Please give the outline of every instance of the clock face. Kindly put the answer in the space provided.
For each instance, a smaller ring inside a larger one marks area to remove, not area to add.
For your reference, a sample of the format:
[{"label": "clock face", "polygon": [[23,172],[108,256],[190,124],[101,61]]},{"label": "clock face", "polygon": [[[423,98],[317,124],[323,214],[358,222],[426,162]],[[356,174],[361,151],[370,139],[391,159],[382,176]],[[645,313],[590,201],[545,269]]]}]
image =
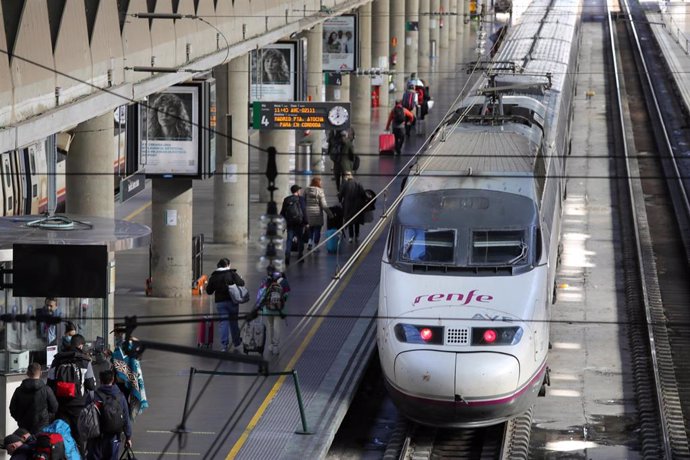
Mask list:
[{"label": "clock face", "polygon": [[335,126],[341,126],[347,122],[349,118],[349,114],[346,108],[342,106],[335,106],[330,109],[328,115],[328,119],[331,124]]}]

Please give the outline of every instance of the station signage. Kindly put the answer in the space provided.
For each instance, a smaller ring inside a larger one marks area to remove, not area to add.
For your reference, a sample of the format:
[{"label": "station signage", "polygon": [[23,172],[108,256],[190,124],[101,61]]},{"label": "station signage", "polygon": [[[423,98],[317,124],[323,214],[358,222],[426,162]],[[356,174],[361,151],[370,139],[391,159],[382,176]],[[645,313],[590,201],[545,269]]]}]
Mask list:
[{"label": "station signage", "polygon": [[349,102],[271,102],[255,101],[252,105],[252,128],[257,129],[283,129],[316,130],[347,129],[350,125],[350,116],[351,110]]}]

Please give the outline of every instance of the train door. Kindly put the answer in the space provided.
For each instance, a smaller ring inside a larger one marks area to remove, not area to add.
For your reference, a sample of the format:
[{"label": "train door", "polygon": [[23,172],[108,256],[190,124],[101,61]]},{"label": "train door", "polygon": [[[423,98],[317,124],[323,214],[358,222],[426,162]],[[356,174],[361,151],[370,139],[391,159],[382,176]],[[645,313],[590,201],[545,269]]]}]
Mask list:
[{"label": "train door", "polygon": [[38,194],[37,201],[37,207],[36,212],[32,212],[32,214],[39,214],[47,211],[48,199],[48,173],[46,152],[45,145],[45,141],[40,142],[29,146],[30,160],[33,159],[33,168],[32,181],[36,181]]},{"label": "train door", "polygon": [[0,171],[2,175],[2,185],[4,198],[3,203],[4,216],[10,216],[14,215],[14,196],[12,176],[10,153],[7,152],[2,154],[0,160]]},{"label": "train door", "polygon": [[25,191],[24,186],[24,176],[21,171],[21,163],[22,149],[10,152],[12,176],[13,192],[15,198],[13,211],[14,215],[19,215],[23,214],[23,208]]},{"label": "train door", "polygon": [[27,189],[26,214],[34,215],[39,213],[39,197],[40,187],[36,160],[37,150],[35,143],[24,150],[24,173],[26,180],[28,191]]}]

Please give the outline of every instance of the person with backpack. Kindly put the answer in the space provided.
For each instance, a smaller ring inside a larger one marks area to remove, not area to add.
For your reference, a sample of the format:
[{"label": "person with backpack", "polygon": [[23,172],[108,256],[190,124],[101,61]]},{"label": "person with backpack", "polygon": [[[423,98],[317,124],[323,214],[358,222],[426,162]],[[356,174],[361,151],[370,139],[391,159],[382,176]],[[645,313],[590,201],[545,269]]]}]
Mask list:
[{"label": "person with backpack", "polygon": [[395,154],[400,155],[405,140],[406,124],[410,124],[414,123],[415,117],[413,113],[409,110],[404,108],[401,100],[396,100],[394,108],[390,112],[385,129],[387,131],[389,131],[392,124],[392,131],[395,137]]},{"label": "person with backpack", "polygon": [[86,342],[82,335],[77,334],[71,337],[71,350],[56,354],[48,372],[47,383],[57,398],[58,404],[58,411],[55,418],[63,419],[69,424],[72,436],[79,446],[79,450],[83,451],[78,425],[79,414],[86,405],[86,391],[93,391],[96,387],[94,374],[89,356],[84,353],[83,349]]},{"label": "person with backpack", "polygon": [[355,167],[356,157],[353,146],[354,136],[354,129],[349,130],[331,131],[328,142],[328,151],[329,157],[333,162],[333,173],[336,184],[336,190],[339,190],[342,182],[343,176],[347,171],[354,171],[358,168]]},{"label": "person with backpack", "polygon": [[124,433],[124,443],[127,449],[132,447],[132,430],[127,401],[122,393],[114,382],[114,372],[109,369],[98,373],[101,384],[87,400],[87,404],[95,403],[99,410],[100,414],[99,422],[100,436],[88,440],[86,460],[116,460],[120,458],[121,437]]},{"label": "person with backpack", "polygon": [[238,322],[239,305],[233,302],[229,294],[228,286],[234,284],[238,286],[244,286],[245,282],[237,272],[236,269],[231,268],[230,260],[226,258],[221,258],[217,264],[216,268],[209,279],[206,288],[206,293],[210,295],[213,293],[217,312],[224,317],[219,324],[221,339],[221,351],[225,352],[229,351],[230,339],[232,339],[233,351],[239,351],[241,348],[241,340]]},{"label": "person with backpack", "polygon": [[257,295],[257,309],[261,310],[262,315],[265,319],[266,325],[268,330],[269,348],[272,354],[279,354],[280,337],[282,326],[282,322],[285,318],[285,307],[288,297],[290,291],[290,287],[285,273],[273,270],[273,267],[269,267],[269,272],[267,277],[262,283]]},{"label": "person with backpack", "polygon": [[16,420],[19,427],[25,429],[30,433],[37,433],[41,428],[49,423],[53,420],[55,414],[58,410],[58,402],[51,388],[46,385],[41,378],[42,369],[40,364],[33,362],[28,367],[26,374],[28,378],[24,379],[19,386],[14,392],[10,401],[9,410],[12,417]]},{"label": "person with backpack", "polygon": [[305,229],[308,223],[307,220],[306,206],[304,198],[300,194],[301,187],[296,184],[290,188],[291,194],[284,198],[280,212],[280,215],[285,219],[286,223],[287,237],[285,251],[285,262],[288,266],[290,262],[290,254],[292,250],[293,240],[296,236],[298,248],[298,257],[302,262],[304,245],[303,237]]},{"label": "person with backpack", "polygon": [[416,90],[414,85],[411,84],[407,86],[407,90],[403,94],[401,101],[404,108],[415,114],[415,120],[411,123],[406,124],[405,129],[407,138],[409,137],[411,129],[419,115],[419,105],[418,94]]}]

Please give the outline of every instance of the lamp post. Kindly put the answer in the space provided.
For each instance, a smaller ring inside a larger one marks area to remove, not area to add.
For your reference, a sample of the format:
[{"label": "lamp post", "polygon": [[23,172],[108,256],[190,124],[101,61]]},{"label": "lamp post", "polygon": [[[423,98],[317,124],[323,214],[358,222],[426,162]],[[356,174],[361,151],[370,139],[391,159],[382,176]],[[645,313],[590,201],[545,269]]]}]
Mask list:
[{"label": "lamp post", "polygon": [[275,186],[275,180],[278,174],[276,162],[276,149],[273,147],[268,147],[267,151],[268,157],[267,165],[265,174],[268,180],[268,185],[267,189],[270,194],[266,212],[260,219],[262,234],[259,241],[264,251],[257,264],[257,268],[260,272],[264,273],[276,271],[282,272],[284,268],[283,239],[282,235],[285,228],[285,220],[278,213],[277,204],[274,200],[274,193],[277,189]]}]

